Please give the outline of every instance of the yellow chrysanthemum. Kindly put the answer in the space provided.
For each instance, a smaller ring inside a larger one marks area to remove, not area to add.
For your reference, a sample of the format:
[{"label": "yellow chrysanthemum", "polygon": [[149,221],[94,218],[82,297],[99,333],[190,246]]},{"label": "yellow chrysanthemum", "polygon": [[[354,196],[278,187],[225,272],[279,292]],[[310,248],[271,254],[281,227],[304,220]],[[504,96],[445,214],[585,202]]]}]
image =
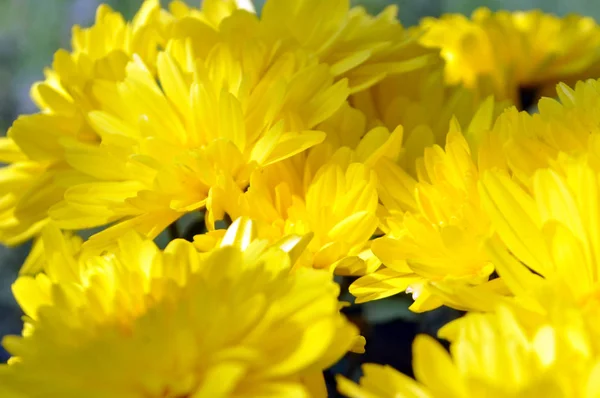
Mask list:
[{"label": "yellow chrysanthemum", "polygon": [[[525,292],[535,286],[536,278],[520,264],[525,264],[539,274],[549,279],[564,279],[576,296],[586,296],[597,289],[594,237],[595,210],[587,202],[594,204],[597,187],[596,174],[600,169],[598,124],[600,120],[591,106],[599,100],[596,80],[577,84],[574,90],[559,84],[559,101],[547,99],[540,101],[540,114],[530,115],[510,109],[498,119],[495,128],[498,134],[504,136],[498,146],[502,153],[496,166],[505,161],[504,167],[511,172],[495,171],[485,174],[480,186],[481,208],[483,215],[489,220],[490,230],[496,231],[500,240],[490,241],[482,252],[497,267],[501,277],[494,285],[497,289],[505,284],[509,288],[500,290],[471,289],[463,285],[437,284],[432,288],[448,305],[466,309],[489,310],[498,300],[506,302],[504,295],[511,295],[522,304],[531,308],[537,305]],[[575,261],[579,271],[575,272],[571,262],[576,254],[585,260]],[[575,223],[583,223],[583,229],[576,231],[571,228]]]},{"label": "yellow chrysanthemum", "polygon": [[544,98],[540,100],[538,105],[540,117],[554,129],[546,138],[546,142],[561,151],[569,153],[579,153],[586,150],[589,140],[589,135],[600,132],[600,80],[591,79],[584,81],[579,81],[572,88],[563,83],[557,84],[556,91],[558,99]]},{"label": "yellow chrysanthemum", "polygon": [[[413,174],[415,160],[423,155],[424,148],[436,144],[443,144],[451,119],[456,118],[462,124],[467,125],[476,112],[483,98],[476,96],[473,92],[462,87],[450,87],[443,82],[443,61],[439,58],[436,50],[425,48],[416,41],[422,32],[415,29],[405,31],[406,42],[400,47],[402,56],[408,59],[412,57],[413,61],[428,60],[424,65],[406,70],[402,73],[389,73],[360,90],[353,90],[349,100],[353,113],[346,111],[342,116],[338,115],[326,124],[329,129],[341,129],[347,146],[353,146],[348,143],[348,136],[351,140],[358,135],[359,139],[370,129],[383,126],[393,131],[401,124],[404,130],[404,149],[396,161],[406,170]],[[497,111],[501,110],[508,103],[498,103]],[[392,8],[388,8],[385,13],[391,13]]]},{"label": "yellow chrysanthemum", "polygon": [[[509,169],[514,177],[525,187],[531,189],[533,176],[538,169],[552,167],[561,162],[560,157],[576,157],[587,152],[590,161],[599,165],[598,159],[600,114],[597,110],[600,103],[600,87],[595,79],[584,82],[578,82],[573,89],[562,83],[558,85],[556,91],[558,99],[542,98],[538,104],[539,113],[518,112],[514,107],[507,109],[496,121],[494,129],[496,139],[494,157],[487,151],[484,156],[479,156],[479,161],[488,166],[483,168],[498,167]],[[477,146],[479,139],[469,141]]]},{"label": "yellow chrysanthemum", "polygon": [[191,243],[176,239],[162,252],[151,242],[129,233],[118,241],[119,250],[99,256],[84,256],[76,258],[67,250],[57,231],[48,231],[44,238],[49,260],[45,274],[19,278],[14,286],[15,295],[27,315],[23,337],[6,337],[3,344],[13,356],[9,365],[0,366],[0,389],[3,397],[167,397],[192,396],[196,397],[317,396],[325,390],[320,372],[351,348],[357,330],[338,313],[338,289],[327,272],[304,268],[290,273],[292,259],[286,251],[292,251],[299,239],[291,237],[280,249],[252,239],[252,225],[240,220],[231,227],[220,247],[209,253],[199,254]]},{"label": "yellow chrysanthemum", "polygon": [[[351,290],[361,302],[384,297],[406,290],[413,293],[417,300],[412,309],[427,310],[443,303],[461,309],[489,310],[497,298],[484,300],[488,293],[511,294],[501,279],[480,287],[468,288],[481,284],[493,269],[494,261],[483,245],[496,229],[485,207],[480,204],[480,194],[476,188],[480,171],[496,168],[508,171],[505,180],[513,179],[524,193],[534,190],[534,176],[539,169],[551,167],[560,172],[567,168],[571,157],[587,154],[587,162],[597,168],[600,166],[598,129],[600,120],[592,105],[600,100],[597,80],[577,84],[574,90],[562,84],[558,87],[559,101],[547,99],[540,100],[540,114],[530,115],[512,108],[505,111],[495,122],[491,134],[488,127],[493,117],[490,99],[474,119],[472,125],[463,138],[451,131],[445,155],[440,149],[428,150],[423,162],[417,164],[421,175],[418,183],[393,163],[379,163],[388,171],[377,174],[385,188],[378,193],[385,208],[382,227],[387,233],[386,237],[376,240],[372,246],[373,251],[387,267],[357,281]],[[472,300],[480,295],[481,300]]]},{"label": "yellow chrysanthemum", "polygon": [[489,243],[489,251],[500,274],[515,295],[525,298],[536,285],[538,276],[530,273],[527,267],[548,280],[561,280],[572,295],[584,305],[588,300],[599,297],[600,287],[600,252],[599,239],[600,223],[599,219],[600,183],[598,171],[589,166],[584,159],[567,162],[562,170],[542,169],[536,172],[533,179],[533,188],[530,194],[501,172],[486,172],[482,179],[480,191],[483,205],[498,235],[505,245],[505,249]]},{"label": "yellow chrysanthemum", "polygon": [[262,11],[262,24],[263,34],[270,40],[282,41],[285,46],[300,46],[316,56],[320,61],[330,65],[331,73],[338,78],[348,78],[351,92],[357,92],[365,89],[382,80],[387,76],[401,74],[423,67],[432,61],[431,54],[418,54],[406,49],[414,40],[403,28],[397,18],[397,7],[389,6],[376,17],[370,16],[363,7],[350,8],[350,0],[333,0],[329,1],[313,0],[290,1],[286,0],[268,0]]},{"label": "yellow chrysanthemum", "polygon": [[52,67],[45,70],[46,80],[34,85],[32,89],[32,97],[43,113],[60,114],[73,117],[76,113],[81,119],[86,111],[98,109],[90,85],[96,80],[120,81],[124,76],[125,66],[134,54],[150,65],[154,65],[160,39],[156,25],[159,19],[160,9],[158,0],[145,0],[132,22],[125,21],[122,15],[104,4],[98,7],[95,23],[89,28],[82,28],[76,25],[72,31],[72,51],[60,50],[56,52]]},{"label": "yellow chrysanthemum", "polygon": [[[44,113],[19,119],[11,129],[6,146],[15,148],[7,157],[24,160],[4,172],[11,189],[3,198],[4,223],[0,223],[0,240],[15,244],[37,233],[47,221],[48,209],[53,205],[52,216],[63,228],[78,229],[128,219],[121,229],[133,228],[152,237],[187,211],[203,208],[203,201],[215,181],[230,178],[243,187],[251,170],[301,151],[322,140],[322,133],[296,134],[314,128],[336,111],[349,92],[345,82],[350,81],[352,92],[369,86],[386,77],[427,65],[431,57],[404,50],[411,39],[397,21],[394,7],[373,18],[361,8],[349,9],[348,1],[305,2],[268,1],[260,20],[239,1],[206,1],[199,10],[174,1],[169,12],[161,10],[157,0],[147,0],[130,24],[107,6],[100,6],[94,27],[73,30],[73,52],[59,51],[45,82],[35,85],[32,95]],[[322,10],[329,11],[326,23],[313,24],[312,34],[306,34],[307,15],[323,15]],[[49,139],[38,139],[41,130],[51,132]],[[98,239],[97,246],[114,235],[110,233]],[[195,170],[199,168],[206,170],[202,177]],[[180,156],[203,159],[174,159]],[[104,163],[115,164],[105,169]]]},{"label": "yellow chrysanthemum", "polygon": [[92,90],[93,83],[99,80],[117,81],[123,78],[126,65],[134,53],[154,66],[158,42],[158,36],[152,25],[158,16],[159,4],[157,0],[146,0],[132,23],[126,23],[120,15],[104,4],[98,8],[95,24],[89,28],[83,29],[78,26],[73,27],[72,52],[60,49],[55,55],[52,69],[45,70],[46,80],[33,86],[31,95],[41,112],[34,115],[21,116],[8,131],[8,138],[2,138],[1,160],[10,164],[0,171],[0,180],[6,188],[1,190],[0,229],[0,241],[7,244],[17,244],[37,234],[47,222],[49,208],[60,200],[64,193],[64,186],[56,181],[69,173],[69,167],[66,163],[61,140],[68,138],[95,145],[100,139],[88,124],[86,113],[99,107]]},{"label": "yellow chrysanthemum", "polygon": [[[45,270],[47,266],[48,262],[47,252],[44,245],[44,240],[40,235],[33,243],[28,255],[21,267],[19,271],[19,275],[35,275]],[[64,246],[71,253],[75,254],[80,252],[84,240],[79,235],[68,232],[63,232]],[[44,230],[42,229],[42,235]]]},{"label": "yellow chrysanthemum", "polygon": [[[245,10],[251,12],[256,12],[252,0],[202,0],[200,9],[190,6],[183,1],[179,0],[174,0],[169,3],[168,7],[169,13],[164,13],[161,21],[164,29],[168,35],[178,35],[182,27],[190,22],[190,19],[196,19],[207,25],[213,30],[218,30],[222,21],[239,9]],[[210,32],[206,28],[202,28],[203,33]],[[177,26],[180,21],[185,21],[179,26]],[[193,24],[197,27],[200,25]]]},{"label": "yellow chrysanthemum", "polygon": [[[411,90],[412,84],[405,84],[411,81],[416,70],[421,71],[426,65],[435,64],[436,56],[433,51],[424,48],[416,43],[415,36],[404,30],[396,18],[396,7],[391,6],[376,17],[369,16],[362,7],[349,8],[348,0],[324,1],[304,0],[291,2],[283,0],[271,0],[266,2],[258,29],[244,30],[246,35],[252,35],[268,42],[275,41],[280,49],[302,48],[311,56],[330,66],[330,70],[337,80],[348,77],[351,92],[358,95],[386,77],[412,76],[402,80],[396,87],[404,93]],[[327,120],[327,127],[320,127],[329,135],[332,129],[336,130],[341,129],[345,140],[350,141],[361,138],[368,130],[376,126],[370,118],[368,129],[361,129],[351,123],[357,122],[360,126],[357,116],[344,112],[344,116],[333,118],[343,124],[336,126],[333,121]],[[179,17],[190,16],[199,20],[207,19],[192,9],[177,2],[175,7],[171,7]],[[227,23],[219,25],[222,20],[217,19],[210,24],[222,30],[231,28]],[[317,24],[311,22],[322,15],[328,15],[328,19]],[[403,164],[409,165],[415,156],[403,156]],[[399,107],[394,106],[394,112],[403,113],[406,109],[401,103]],[[398,126],[398,122],[385,124],[388,129],[393,130]],[[228,6],[223,6],[222,10],[229,7],[225,13],[234,13],[230,1]],[[433,81],[427,88],[423,87],[422,91],[438,86]],[[412,140],[423,141],[418,132]],[[346,141],[345,146],[354,146]],[[434,114],[430,108],[428,115]],[[447,112],[448,120],[451,112]],[[410,154],[420,152],[416,150]],[[358,129],[361,133],[356,135]]]},{"label": "yellow chrysanthemum", "polygon": [[515,397],[585,397],[590,398],[599,396],[600,355],[597,342],[598,336],[588,328],[590,322],[575,309],[563,305],[560,310],[533,328],[526,327],[507,307],[501,307],[493,314],[471,314],[442,328],[439,335],[452,341],[449,355],[437,341],[425,335],[417,336],[413,346],[414,356],[413,365],[417,382],[386,366],[370,364],[364,366],[365,376],[361,379],[360,386],[342,378],[338,379],[340,391],[351,398],[385,398],[400,397],[404,398]]},{"label": "yellow chrysanthemum", "polygon": [[515,104],[519,103],[519,88],[542,89],[574,76],[578,76],[599,61],[600,29],[592,18],[583,17],[572,15],[562,18],[543,13],[539,10],[512,12],[503,11],[493,12],[486,8],[480,8],[473,12],[471,19],[458,14],[448,14],[438,18],[426,18],[421,22],[422,36],[419,42],[428,47],[440,49],[441,55],[446,62],[445,75],[448,84],[463,84],[467,87],[481,92],[485,95],[493,94],[500,99],[511,99]]},{"label": "yellow chrysanthemum", "polygon": [[539,113],[531,116],[521,114],[521,120],[511,128],[511,139],[506,149],[506,155],[509,161],[515,165],[510,168],[519,170],[523,173],[522,180],[527,185],[538,168],[554,167],[561,154],[574,157],[587,153],[589,160],[596,168],[599,164],[600,124],[600,85],[598,80],[579,81],[572,88],[562,83],[558,85],[556,91],[558,99],[543,98],[538,103]]},{"label": "yellow chrysanthemum", "polygon": [[[416,39],[404,29],[397,19],[397,7],[389,6],[380,15],[370,16],[363,7],[350,7],[350,0],[300,0],[291,2],[286,0],[270,0],[266,1],[261,13],[260,23],[256,25],[256,29],[249,30],[227,23],[227,18],[236,13],[238,9],[253,11],[248,1],[229,1],[210,1],[208,5],[203,5],[202,12],[186,5],[181,1],[174,1],[170,5],[171,16],[165,18],[169,38],[195,26],[205,34],[201,38],[196,31],[193,37],[204,39],[213,35],[215,30],[235,30],[268,42],[283,51],[302,49],[311,57],[330,66],[330,71],[337,80],[348,78],[351,92],[359,92],[377,83],[387,76],[400,75],[423,67],[431,63],[436,58],[431,51],[412,51]],[[211,29],[199,26],[196,21],[208,25]],[[180,25],[175,21],[181,19]]]},{"label": "yellow chrysanthemum", "polygon": [[[411,292],[416,301],[410,308],[415,311],[425,311],[444,304],[440,298],[431,294],[429,283],[459,283],[469,285],[478,285],[487,281],[494,268],[483,248],[483,244],[492,232],[489,219],[481,206],[477,186],[479,175],[478,164],[489,167],[494,164],[493,158],[495,134],[488,132],[491,128],[492,102],[488,101],[466,132],[464,136],[455,122],[448,136],[445,151],[437,146],[427,148],[418,168],[419,181],[414,181],[396,165],[388,163],[387,194],[380,197],[387,211],[384,215],[381,228],[385,230],[386,236],[375,240],[372,245],[373,252],[386,266],[359,279],[351,286],[350,291],[361,302],[382,298],[404,291]],[[478,142],[478,153],[472,154],[467,138]]]},{"label": "yellow chrysanthemum", "polygon": [[[54,171],[48,171],[45,166],[29,159],[11,139],[2,136],[0,140],[0,161],[8,164],[0,169],[0,242],[11,245],[20,243],[38,233],[47,221],[47,210],[38,211],[40,199],[43,202],[48,200],[52,203],[60,199],[62,191],[49,183],[55,175]],[[46,208],[49,204],[42,204]]]},{"label": "yellow chrysanthemum", "polygon": [[[224,211],[233,219],[243,216],[257,220],[261,236],[274,241],[288,234],[311,234],[313,238],[299,265],[328,269],[340,274],[352,274],[364,272],[365,268],[375,267],[369,248],[369,240],[376,230],[378,222],[377,216],[378,202],[376,173],[368,166],[379,156],[369,151],[384,148],[387,141],[401,140],[401,132],[388,133],[374,130],[360,143],[355,151],[345,147],[335,150],[329,145],[323,145],[313,148],[308,155],[302,154],[254,172],[251,177],[248,190],[244,192],[238,189],[217,191],[212,200],[213,206],[221,214],[209,215],[209,219],[221,218]],[[211,238],[199,235],[195,240],[199,247],[211,246]]]},{"label": "yellow chrysanthemum", "polygon": [[[348,94],[346,80],[334,84],[326,65],[307,61],[303,52],[286,52],[275,55],[267,44],[249,40],[244,45],[239,36],[225,32],[219,40],[215,40],[207,54],[197,54],[195,48],[178,39],[169,43],[166,51],[159,53],[157,63],[157,76],[160,86],[145,65],[139,58],[128,64],[124,81],[117,83],[103,82],[94,87],[103,109],[89,114],[90,123],[103,140],[98,147],[73,142],[65,143],[68,163],[80,173],[72,177],[63,202],[53,207],[49,213],[61,228],[82,229],[118,221],[116,225],[93,237],[89,244],[101,247],[124,231],[132,228],[151,238],[187,212],[204,208],[212,186],[230,181],[241,188],[247,187],[252,169],[274,163],[300,152],[322,141],[326,134],[311,129],[331,115],[343,104]],[[240,27],[257,23],[251,14],[238,12],[222,22]]]},{"label": "yellow chrysanthemum", "polygon": [[[352,106],[364,113],[369,128],[382,125],[392,130],[402,124],[404,131],[403,151],[397,163],[411,175],[416,175],[415,165],[417,159],[423,156],[424,149],[435,144],[444,145],[450,123],[455,118],[463,127],[469,124],[485,99],[462,86],[449,86],[443,83],[443,61],[424,68],[401,75],[389,77],[368,89],[354,94],[349,99]],[[498,116],[503,109],[510,105],[510,101],[501,101],[494,105],[494,118]],[[431,51],[413,45],[409,51],[419,52]]]},{"label": "yellow chrysanthemum", "polygon": [[[368,119],[363,112],[347,104],[318,127],[328,133],[325,142],[329,147],[325,155],[330,156],[335,148],[342,151],[352,150],[354,159],[374,170],[378,180],[377,189],[380,201],[387,209],[400,210],[414,210],[416,205],[412,192],[415,184],[414,179],[402,165],[407,163],[408,159],[420,151],[414,147],[404,147],[411,144],[410,140],[404,140],[405,129],[403,125],[397,125],[391,129],[378,124],[374,127],[368,129]],[[402,191],[398,187],[406,188]]]}]

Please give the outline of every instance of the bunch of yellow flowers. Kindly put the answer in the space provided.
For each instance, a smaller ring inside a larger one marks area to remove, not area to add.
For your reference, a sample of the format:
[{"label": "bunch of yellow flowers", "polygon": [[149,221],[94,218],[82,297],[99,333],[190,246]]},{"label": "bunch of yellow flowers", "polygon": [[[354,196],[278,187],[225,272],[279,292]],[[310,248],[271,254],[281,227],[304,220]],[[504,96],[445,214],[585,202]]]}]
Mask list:
[{"label": "bunch of yellow flowers", "polygon": [[[438,336],[450,342],[450,353],[431,337],[419,335],[414,343],[414,380],[387,366],[366,363],[360,383],[338,376],[338,392],[354,398],[493,397],[600,397],[600,80],[584,80],[600,77],[600,27],[591,19],[573,15],[561,18],[536,11],[508,13],[479,9],[469,18],[458,14],[424,19],[418,27],[403,28],[392,5],[375,17],[346,0],[268,0],[258,16],[249,1],[204,0],[198,9],[176,0],[163,10],[158,0],[146,0],[130,23],[106,5],[99,6],[93,27],[72,29],[72,51],[58,50],[43,82],[35,83],[30,93],[40,112],[18,117],[0,144],[0,242],[11,246],[33,239],[33,247],[12,290],[25,315],[22,336],[6,336],[2,343],[12,358],[0,367],[0,397],[114,398],[326,397],[323,372],[350,351],[364,353],[365,341],[358,328],[343,315],[336,275],[356,278],[349,289],[357,304],[406,292],[413,295],[412,311],[425,312],[444,305],[470,312],[440,329]],[[179,233],[189,223],[204,225],[204,232]],[[165,248],[155,244],[156,237],[169,235]]]}]

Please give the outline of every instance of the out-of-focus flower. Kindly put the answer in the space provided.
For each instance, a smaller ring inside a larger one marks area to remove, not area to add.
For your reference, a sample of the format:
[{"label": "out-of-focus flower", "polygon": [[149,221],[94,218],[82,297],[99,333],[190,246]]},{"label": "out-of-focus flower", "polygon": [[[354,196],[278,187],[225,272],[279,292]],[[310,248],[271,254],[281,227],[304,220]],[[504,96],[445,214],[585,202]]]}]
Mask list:
[{"label": "out-of-focus flower", "polygon": [[[404,130],[403,150],[396,162],[411,175],[416,176],[416,160],[423,156],[424,149],[433,145],[444,145],[451,121],[456,120],[461,126],[468,126],[486,98],[462,86],[448,86],[443,79],[443,61],[399,76],[391,76],[368,89],[354,94],[348,99],[352,106],[364,113],[368,128],[383,126],[392,129],[401,124]],[[494,106],[493,116],[494,120],[507,106],[511,105],[510,101],[497,101]],[[419,52],[428,51],[422,48],[413,50]]]},{"label": "out-of-focus flower", "polygon": [[[41,234],[33,243],[29,253],[19,272],[20,275],[34,275],[47,269],[47,265],[49,260],[42,236],[44,234],[43,230],[51,230],[52,228],[47,226],[42,230]],[[74,256],[77,256],[81,251],[83,240],[80,236],[69,231],[63,232],[62,247]]]},{"label": "out-of-focus flower", "polygon": [[98,81],[120,81],[125,75],[125,67],[134,54],[153,67],[160,37],[154,27],[159,15],[159,4],[157,0],[146,0],[130,24],[125,22],[122,16],[105,5],[98,7],[95,24],[91,27],[83,29],[78,26],[73,27],[72,52],[62,50],[56,51],[52,67],[45,70],[46,80],[35,84],[30,94],[41,111],[37,114],[21,116],[8,131],[8,138],[2,138],[0,160],[10,164],[0,170],[0,182],[4,187],[0,192],[0,242],[7,244],[17,244],[39,233],[48,220],[48,209],[62,198],[65,185],[57,180],[68,179],[70,168],[66,161],[62,140],[69,139],[95,145],[101,140],[88,123],[87,113],[100,106],[91,88]]},{"label": "out-of-focus flower", "polygon": [[[301,48],[312,60],[329,65],[331,74],[338,80],[348,79],[351,92],[359,92],[389,76],[399,75],[422,68],[434,61],[435,57],[431,51],[414,51],[416,38],[402,27],[397,17],[397,7],[389,6],[377,16],[370,16],[363,7],[350,7],[350,0],[300,0],[292,2],[284,0],[267,0],[261,12],[260,21],[250,14],[254,12],[248,1],[206,1],[201,10],[190,7],[180,0],[171,2],[169,8],[170,12],[162,19],[165,36],[171,38],[188,36],[199,48],[218,31],[239,34],[246,38],[251,37],[267,42],[279,51],[294,51]],[[247,20],[253,19],[257,22],[250,29],[227,18],[235,14],[241,14],[240,10],[248,11],[243,13]]]},{"label": "out-of-focus flower", "polygon": [[450,354],[430,336],[418,335],[413,345],[414,357],[413,363],[416,381],[386,366],[370,364],[364,366],[365,374],[359,385],[340,377],[338,386],[341,392],[351,398],[389,398],[396,397],[411,398],[440,397],[465,398],[474,396],[497,397],[597,397],[600,393],[600,387],[597,378],[600,373],[600,358],[597,341],[598,336],[589,326],[591,321],[575,308],[560,304],[560,309],[547,316],[533,327],[526,325],[507,307],[500,307],[496,312],[488,314],[473,313],[446,326],[440,330],[440,336],[450,340]]},{"label": "out-of-focus flower", "polygon": [[285,0],[269,0],[265,4],[261,14],[263,34],[271,40],[282,41],[284,46],[300,46],[331,67],[331,73],[338,78],[348,78],[351,93],[362,91],[389,76],[401,74],[427,66],[434,58],[429,54],[418,53],[409,49],[415,39],[402,27],[397,18],[397,7],[389,6],[376,17],[370,16],[363,7],[350,8],[350,0],[334,0],[330,1],[310,0],[289,1]]},{"label": "out-of-focus flower", "polygon": [[254,238],[252,224],[239,219],[227,232],[220,247],[209,253],[199,254],[190,242],[173,240],[163,252],[151,242],[131,233],[118,240],[118,250],[99,256],[74,257],[57,230],[48,230],[43,239],[49,260],[43,275],[19,277],[13,288],[18,301],[27,315],[23,337],[5,337],[3,344],[13,355],[9,365],[0,366],[0,390],[3,396],[91,397],[238,396],[317,396],[325,390],[320,371],[334,362],[350,348],[357,336],[356,329],[339,314],[337,296],[340,291],[327,272],[304,268],[290,272],[295,256],[292,249],[305,241],[292,237],[278,247]]},{"label": "out-of-focus flower", "polygon": [[600,29],[592,18],[570,15],[563,18],[543,13],[539,10],[512,12],[504,11],[492,12],[486,8],[480,8],[474,11],[470,19],[460,14],[448,14],[438,18],[425,18],[421,24],[422,35],[419,42],[425,46],[438,49],[445,62],[445,79],[448,84],[461,84],[484,95],[494,94],[498,99],[510,99],[516,104],[520,103],[519,88],[542,91],[564,80],[575,76],[582,78],[581,74],[597,63],[600,57]]},{"label": "out-of-focus flower", "polygon": [[538,170],[533,177],[533,188],[530,194],[503,173],[490,171],[484,174],[480,184],[482,204],[505,248],[489,242],[488,251],[502,278],[515,296],[527,301],[529,294],[539,283],[540,276],[549,281],[561,281],[572,296],[584,306],[590,300],[597,300],[600,289],[600,249],[598,237],[600,226],[599,216],[600,185],[598,170],[592,169],[584,158],[568,162],[562,170],[544,169]]}]

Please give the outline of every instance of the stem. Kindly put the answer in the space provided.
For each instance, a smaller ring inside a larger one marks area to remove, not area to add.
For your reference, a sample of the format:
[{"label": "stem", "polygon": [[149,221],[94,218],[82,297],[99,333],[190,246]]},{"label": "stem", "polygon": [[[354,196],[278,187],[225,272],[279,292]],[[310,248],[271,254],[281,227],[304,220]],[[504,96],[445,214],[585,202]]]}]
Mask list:
[{"label": "stem", "polygon": [[170,240],[172,240],[180,238],[179,227],[178,229],[177,222],[174,222],[168,226],[168,233]]}]

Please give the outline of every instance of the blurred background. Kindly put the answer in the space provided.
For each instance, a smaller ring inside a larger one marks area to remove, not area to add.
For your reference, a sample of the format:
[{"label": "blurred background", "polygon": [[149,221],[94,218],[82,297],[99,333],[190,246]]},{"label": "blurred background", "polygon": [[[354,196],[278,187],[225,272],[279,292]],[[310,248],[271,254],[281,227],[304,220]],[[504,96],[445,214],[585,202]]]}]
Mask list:
[{"label": "blurred background", "polygon": [[[29,89],[32,83],[42,78],[42,69],[51,63],[54,52],[60,48],[69,48],[71,26],[77,24],[88,26],[93,22],[96,9],[101,2],[97,0],[0,0],[0,135],[4,133],[18,115],[37,111],[29,97]],[[411,343],[416,333],[434,334],[439,327],[460,313],[446,308],[418,316],[407,311],[410,297],[403,295],[357,307],[350,307],[348,315],[363,326],[369,342],[367,354],[360,357],[350,357],[338,364],[334,371],[352,375],[358,370],[361,362],[375,362],[391,364],[406,373],[411,374]],[[400,11],[400,19],[405,26],[415,25],[423,16],[437,16],[446,12],[469,14],[477,7],[484,6],[494,9],[524,10],[537,8],[560,15],[574,12],[600,19],[600,0],[359,0],[353,0],[352,3],[363,5],[372,13],[377,13],[389,4],[398,4]],[[29,249],[29,244],[14,248],[0,247],[0,335],[21,333],[21,314],[12,298],[10,287]],[[143,0],[107,0],[106,2],[129,18],[133,15]],[[0,364],[7,359],[7,355],[0,347]],[[255,0],[256,5],[259,10],[264,0]],[[191,4],[198,4],[199,0],[187,0]]]}]

